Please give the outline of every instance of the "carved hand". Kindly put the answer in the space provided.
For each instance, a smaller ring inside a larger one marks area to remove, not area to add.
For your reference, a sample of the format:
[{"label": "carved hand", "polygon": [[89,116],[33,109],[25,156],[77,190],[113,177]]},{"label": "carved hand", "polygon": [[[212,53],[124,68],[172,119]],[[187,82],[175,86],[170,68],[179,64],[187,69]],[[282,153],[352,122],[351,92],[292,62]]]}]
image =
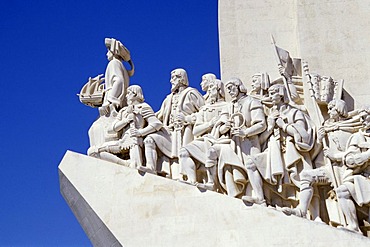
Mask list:
[{"label": "carved hand", "polygon": [[183,122],[181,123],[185,122],[185,115],[181,112],[180,112],[176,115],[176,119],[175,120],[179,122]]},{"label": "carved hand", "polygon": [[248,130],[237,127],[233,127],[231,130],[231,134],[235,136],[244,137],[248,136],[247,135],[247,131]]},{"label": "carved hand", "polygon": [[218,119],[219,118],[215,117],[210,120],[212,121],[209,121],[209,128],[212,128],[216,123]]},{"label": "carved hand", "polygon": [[282,65],[278,65],[278,67],[280,75],[281,75],[288,79],[289,77],[288,73],[286,73],[285,69]]},{"label": "carved hand", "polygon": [[99,111],[102,116],[104,115],[108,115],[109,113],[109,104],[105,105],[103,104],[100,108],[99,106]]},{"label": "carved hand", "polygon": [[224,128],[231,129],[232,126],[234,122],[231,120],[227,120],[224,126],[226,127]]},{"label": "carved hand", "polygon": [[285,76],[285,69],[282,65],[278,65],[278,68],[280,75]]},{"label": "carved hand", "polygon": [[285,129],[283,128],[285,124],[285,123],[283,119],[279,117],[279,118],[276,119],[276,124],[280,127],[278,128]]},{"label": "carved hand", "polygon": [[319,142],[320,141],[322,141],[322,140],[325,136],[326,134],[325,129],[322,125],[318,130],[317,133]]},{"label": "carved hand", "polygon": [[248,157],[245,163],[245,167],[248,169],[252,169],[250,170],[255,171],[257,170],[257,167],[254,162],[250,157]]},{"label": "carved hand", "polygon": [[359,166],[365,163],[368,159],[367,155],[364,154],[364,153],[360,153],[362,154],[354,155],[354,163]]},{"label": "carved hand", "polygon": [[323,151],[325,157],[329,158],[329,159],[334,161],[336,160],[334,155],[331,151],[330,152],[328,148],[324,148]]},{"label": "carved hand", "polygon": [[268,130],[269,129],[273,129],[275,125],[275,120],[276,120],[274,116],[269,116],[267,119]]},{"label": "carved hand", "polygon": [[220,132],[223,134],[230,130],[232,126],[232,121],[228,120],[220,127]]},{"label": "carved hand", "polygon": [[133,137],[141,137],[142,136],[141,131],[135,128],[131,128],[130,131],[130,136]]}]

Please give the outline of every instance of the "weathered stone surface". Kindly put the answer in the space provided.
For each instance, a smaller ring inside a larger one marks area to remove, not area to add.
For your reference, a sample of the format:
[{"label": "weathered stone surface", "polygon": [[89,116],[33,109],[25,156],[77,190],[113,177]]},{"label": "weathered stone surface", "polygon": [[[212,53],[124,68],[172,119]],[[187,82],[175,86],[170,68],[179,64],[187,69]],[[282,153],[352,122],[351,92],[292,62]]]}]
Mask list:
[{"label": "weathered stone surface", "polygon": [[60,169],[59,171],[60,190],[67,203],[75,215],[81,226],[92,243],[96,246],[121,246],[121,245],[111,232],[101,220],[99,217],[90,206],[71,182],[63,173]]},{"label": "weathered stone surface", "polygon": [[248,207],[240,200],[216,193],[208,191],[203,192],[193,186],[149,174],[140,174],[137,170],[68,151],[59,166],[60,181],[62,194],[71,208],[90,239],[95,246],[116,246],[120,244],[126,246],[276,246],[369,246],[370,240],[360,235],[297,217],[289,217],[275,210],[258,206]]},{"label": "weathered stone surface", "polygon": [[270,34],[274,35],[278,44],[290,51],[292,57],[301,57],[310,63],[311,71],[345,80],[345,88],[353,99],[345,93],[345,100],[348,104],[354,99],[352,107],[356,107],[363,104],[370,104],[369,92],[363,90],[368,84],[367,73],[370,69],[370,50],[368,44],[370,36],[369,22],[370,2],[365,0],[347,0],[343,1],[333,0],[321,1],[307,0],[303,1],[287,0],[280,1],[266,0],[257,1],[249,0],[234,0],[226,1],[220,0],[219,5],[219,31],[222,80],[226,80],[235,76],[240,77],[248,86],[254,73],[267,71],[273,79],[279,76],[270,42]]}]

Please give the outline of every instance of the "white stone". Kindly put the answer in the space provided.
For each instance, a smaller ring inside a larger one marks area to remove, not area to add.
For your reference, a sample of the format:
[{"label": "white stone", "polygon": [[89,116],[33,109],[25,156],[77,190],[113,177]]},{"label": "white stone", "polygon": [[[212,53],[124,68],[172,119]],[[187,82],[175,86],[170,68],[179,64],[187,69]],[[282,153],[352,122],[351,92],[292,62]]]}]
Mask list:
[{"label": "white stone", "polygon": [[[186,70],[178,68],[171,72],[171,93],[165,98],[159,111],[155,113],[145,101],[140,86],[134,85],[128,87],[128,78],[134,71],[129,51],[116,39],[106,39],[108,65],[105,75],[104,95],[100,84],[103,79],[99,76],[89,80],[79,94],[82,103],[99,108],[100,117],[89,130],[91,145],[87,154],[113,163],[107,163],[68,152],[60,167],[62,193],[92,241],[96,245],[114,245],[120,243],[140,245],[200,245],[283,245],[309,244],[304,234],[314,236],[324,234],[323,238],[314,239],[321,245],[328,240],[330,235],[336,239],[347,238],[345,233],[337,238],[337,229],[326,230],[323,226],[293,217],[284,217],[281,213],[267,208],[247,207],[240,201],[207,191],[202,193],[198,190],[206,188],[241,199],[247,204],[275,207],[285,213],[341,226],[358,233],[369,232],[370,179],[370,109],[358,108],[348,113],[347,108],[353,109],[358,98],[365,105],[368,100],[362,100],[363,90],[369,65],[365,60],[370,57],[361,39],[370,37],[367,27],[365,12],[353,13],[360,6],[370,11],[370,5],[360,1],[344,1],[340,3],[333,0],[323,2],[286,0],[278,2],[268,1],[220,1],[220,36],[222,76],[226,86],[211,73],[203,75],[201,86],[206,93],[203,97],[196,89],[189,87]],[[268,223],[277,226],[270,233],[273,237],[270,242],[263,237]],[[127,72],[121,61],[129,62],[133,70]],[[253,89],[249,94],[239,76]],[[347,87],[342,99],[343,80],[348,80]],[[340,13],[344,9],[351,13],[342,17]],[[286,240],[294,232],[294,240]],[[183,184],[162,177],[180,180]]]},{"label": "white stone", "polygon": [[273,80],[279,76],[277,65],[274,59],[270,41],[270,34],[274,35],[278,44],[289,51],[292,57],[299,57],[309,62],[312,71],[331,76],[337,79],[345,79],[345,88],[351,96],[345,95],[345,100],[351,109],[363,104],[370,104],[369,92],[362,89],[368,87],[369,83],[367,74],[370,69],[370,52],[369,43],[370,35],[369,22],[370,2],[365,0],[345,0],[341,1],[333,0],[321,1],[309,0],[305,1],[287,0],[278,1],[266,0],[255,1],[251,0],[219,0],[219,29],[221,72],[223,81],[235,76],[240,78],[248,85],[254,73],[264,71],[268,72]]},{"label": "white stone", "polygon": [[218,193],[207,191],[203,192],[193,186],[150,174],[140,174],[137,170],[94,158],[68,151],[59,165],[61,192],[75,214],[94,246],[245,246],[346,246],[369,246],[370,240],[358,234],[319,223],[296,217],[288,217],[275,210],[258,206],[248,207],[241,200],[228,197]]}]

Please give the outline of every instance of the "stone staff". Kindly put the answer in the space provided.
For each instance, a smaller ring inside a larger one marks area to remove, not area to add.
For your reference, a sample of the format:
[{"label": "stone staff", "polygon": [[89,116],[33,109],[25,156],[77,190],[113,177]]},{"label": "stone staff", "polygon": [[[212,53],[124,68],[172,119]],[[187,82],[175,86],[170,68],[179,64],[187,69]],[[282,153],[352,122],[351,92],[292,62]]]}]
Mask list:
[{"label": "stone staff", "polygon": [[132,142],[130,146],[130,151],[131,167],[136,168],[137,168],[143,165],[142,152],[142,147],[141,149],[142,142],[142,138],[132,134],[133,131],[136,130],[135,119],[134,107],[132,107],[132,110],[129,106],[128,112],[129,114],[128,119],[130,119],[130,124],[129,122],[130,130],[130,137]]},{"label": "stone staff", "polygon": [[[308,80],[310,96],[311,96],[312,106],[314,109],[313,115],[314,114],[316,115],[314,119],[315,119],[319,122],[315,123],[316,126],[321,126],[323,123],[323,118],[318,105],[315,98],[313,87],[311,80],[311,75],[310,77],[308,64],[309,63],[305,62],[303,64],[303,68],[304,74]],[[330,174],[333,179],[332,179],[334,189],[337,189],[339,184],[338,179],[335,174],[333,166],[331,161],[328,157],[324,156],[324,160],[326,165],[328,165]],[[340,223],[342,223],[342,224],[346,222],[343,213],[340,209],[341,208],[337,207],[340,219]],[[325,136],[322,141],[324,149],[328,149],[328,145]]]},{"label": "stone staff", "polygon": [[[275,40],[272,34],[271,35],[271,43],[273,48],[273,52],[275,56],[278,66],[282,66],[286,68],[289,66],[287,66],[283,66],[283,65],[280,58],[281,57],[279,54],[279,50],[283,50],[283,49],[277,47],[276,44]],[[290,89],[288,85],[288,83],[284,75],[285,74],[282,74],[283,78],[283,82],[287,92],[287,96],[289,101],[289,104],[294,105],[295,105],[294,101],[292,99]],[[287,65],[289,64],[289,60],[288,62],[289,58],[291,64],[291,59],[288,52],[284,50],[288,59],[287,60]]]}]

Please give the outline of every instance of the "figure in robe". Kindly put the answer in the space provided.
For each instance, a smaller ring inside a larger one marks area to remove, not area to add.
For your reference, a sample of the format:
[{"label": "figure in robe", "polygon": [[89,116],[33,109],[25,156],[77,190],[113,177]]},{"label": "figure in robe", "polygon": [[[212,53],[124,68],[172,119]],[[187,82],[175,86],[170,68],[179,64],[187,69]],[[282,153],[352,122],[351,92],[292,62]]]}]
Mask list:
[{"label": "figure in robe", "polygon": [[[254,195],[247,195],[242,198],[245,202],[261,204],[265,202],[265,197],[263,185],[264,181],[268,183],[283,200],[291,199],[296,200],[296,194],[297,190],[300,186],[300,181],[299,174],[304,170],[313,168],[309,151],[311,150],[315,142],[315,131],[308,116],[304,112],[289,105],[286,89],[282,84],[274,84],[269,89],[269,96],[273,106],[270,111],[267,121],[267,130],[260,135],[260,142],[268,144],[264,152],[251,157],[245,165],[247,169],[250,182],[253,189]],[[269,204],[275,204],[269,198]]]},{"label": "figure in robe", "polygon": [[134,168],[140,168],[145,164],[143,140],[146,136],[159,130],[162,128],[162,124],[156,117],[150,105],[144,102],[144,96],[141,87],[137,85],[132,85],[127,88],[126,100],[127,99],[128,106],[124,107],[119,111],[117,116],[110,127],[110,131],[116,133],[120,136],[119,140],[114,140],[106,142],[98,149],[100,159],[102,159]]},{"label": "figure in robe", "polygon": [[[213,187],[214,183],[213,177],[210,170],[212,167],[205,166],[207,157],[206,156],[207,151],[217,137],[212,132],[214,126],[218,124],[219,117],[227,104],[225,100],[224,86],[221,80],[215,79],[207,83],[207,100],[205,105],[201,107],[196,116],[196,121],[193,130],[193,134],[195,138],[193,141],[181,148],[179,162],[180,160],[181,174],[187,176],[187,182],[193,184],[200,183],[206,180],[207,185]],[[200,172],[202,168],[206,169],[207,176],[205,178]]]},{"label": "figure in robe", "polygon": [[[331,185],[331,187],[335,188],[342,183],[342,177],[345,167],[343,165],[343,156],[346,149],[346,144],[350,136],[357,129],[352,126],[352,120],[348,118],[348,113],[346,103],[342,100],[331,100],[328,105],[328,111],[329,119],[325,121],[323,126],[319,128],[317,135],[318,141],[321,143],[325,142],[326,143],[324,147],[325,165],[320,167],[316,164],[316,169],[311,170],[309,169],[302,171],[300,175],[301,184],[300,188],[299,203],[296,208],[285,207],[281,210],[288,215],[293,215],[301,217],[306,217],[308,210],[313,199],[314,191],[316,185]],[[310,209],[313,220],[321,221],[320,216],[319,207],[315,202]],[[323,139],[327,137],[327,141]]]},{"label": "figure in robe", "polygon": [[152,167],[155,172],[161,172],[172,178],[181,176],[179,168],[175,171],[171,171],[172,169],[169,162],[162,163],[162,166],[157,166],[157,161],[159,164],[159,158],[165,158],[168,160],[177,160],[179,155],[179,149],[193,140],[193,125],[196,119],[195,113],[204,105],[204,98],[197,90],[189,86],[187,74],[184,69],[176,69],[171,72],[171,92],[164,100],[160,109],[156,114],[157,118],[162,122],[164,127],[161,131],[148,135],[144,141],[146,162],[147,167]]},{"label": "figure in robe", "polygon": [[[102,105],[99,108],[99,117],[92,125],[89,130],[90,147],[88,150],[88,155],[99,158],[98,148],[107,141],[118,140],[119,137],[116,132],[108,132],[109,129],[112,123],[115,119],[119,110],[123,107],[127,105],[126,98],[126,94],[129,83],[129,77],[133,75],[134,71],[134,67],[131,58],[130,53],[126,47],[118,40],[111,38],[105,38],[105,44],[107,48],[107,58],[109,62],[105,71],[104,96]],[[129,72],[123,65],[123,60],[129,62],[132,68]]]},{"label": "figure in robe", "polygon": [[[345,172],[343,173],[342,184],[338,187],[336,191],[339,204],[346,219],[347,224],[344,226],[349,230],[361,233],[359,226],[359,220],[356,211],[355,203],[360,207],[366,209],[362,211],[369,212],[370,200],[370,136],[369,132],[370,126],[370,109],[368,108],[360,113],[363,121],[363,127],[356,133],[351,136],[347,144],[346,151],[343,157],[343,162],[346,168]],[[367,212],[366,219],[369,217]]]},{"label": "figure in robe", "polygon": [[241,197],[245,192],[246,186],[248,179],[247,171],[245,165],[250,156],[260,153],[261,150],[258,135],[266,129],[266,124],[264,111],[261,102],[255,98],[247,95],[247,91],[241,80],[237,78],[233,78],[226,83],[225,87],[232,99],[221,115],[220,120],[220,124],[214,126],[215,135],[219,139],[207,150],[207,157],[206,166],[210,167],[214,167],[214,175],[217,179],[221,191],[232,197]]}]

